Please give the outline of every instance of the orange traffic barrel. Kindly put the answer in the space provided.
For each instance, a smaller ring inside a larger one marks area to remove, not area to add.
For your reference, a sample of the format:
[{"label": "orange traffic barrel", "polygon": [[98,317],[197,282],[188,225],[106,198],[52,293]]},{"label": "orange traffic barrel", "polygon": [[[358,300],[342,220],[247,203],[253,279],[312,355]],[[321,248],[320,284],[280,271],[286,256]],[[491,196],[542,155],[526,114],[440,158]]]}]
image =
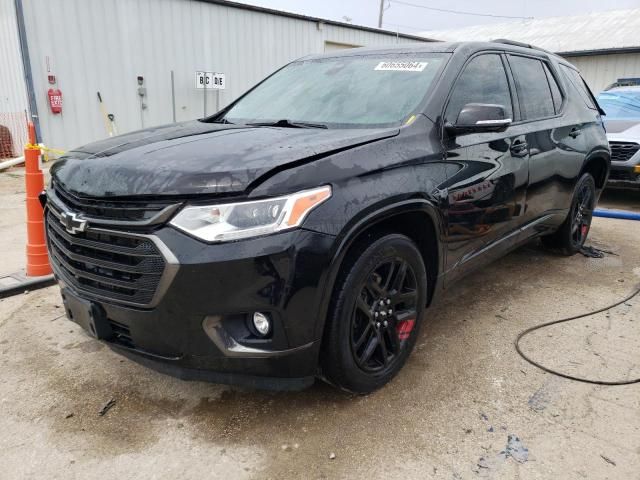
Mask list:
[{"label": "orange traffic barrel", "polygon": [[46,246],[43,208],[38,197],[44,188],[44,176],[39,163],[41,151],[36,142],[35,128],[32,122],[29,122],[29,142],[24,149],[25,163],[26,201],[27,217],[27,263],[26,272],[27,276],[40,276],[47,275],[52,273]]}]

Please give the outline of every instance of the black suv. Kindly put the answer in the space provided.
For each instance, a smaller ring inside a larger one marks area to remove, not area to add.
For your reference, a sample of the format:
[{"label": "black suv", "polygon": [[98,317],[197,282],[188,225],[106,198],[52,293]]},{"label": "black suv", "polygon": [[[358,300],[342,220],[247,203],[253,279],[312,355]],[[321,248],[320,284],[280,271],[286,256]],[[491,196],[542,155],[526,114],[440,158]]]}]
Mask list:
[{"label": "black suv", "polygon": [[210,118],[142,130],[72,150],[51,169],[52,181],[45,194],[49,252],[69,317],[92,334],[142,362],[179,376],[268,388],[303,388],[319,377],[352,392],[367,393],[385,384],[399,371],[412,350],[429,305],[458,278],[536,237],[569,256],[581,248],[589,231],[592,211],[609,173],[610,154],[597,103],[571,63],[545,51],[504,41],[488,43],[435,43],[384,49],[356,49],[330,55],[308,56],[287,65]]}]

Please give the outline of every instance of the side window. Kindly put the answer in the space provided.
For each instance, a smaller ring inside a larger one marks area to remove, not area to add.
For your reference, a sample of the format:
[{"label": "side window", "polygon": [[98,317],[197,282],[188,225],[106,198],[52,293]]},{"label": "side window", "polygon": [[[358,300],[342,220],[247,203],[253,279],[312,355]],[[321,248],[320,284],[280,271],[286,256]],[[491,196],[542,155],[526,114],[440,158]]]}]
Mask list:
[{"label": "side window", "polygon": [[512,104],[508,81],[501,57],[496,54],[482,54],[472,59],[466,66],[456,82],[446,110],[445,119],[454,124],[463,106],[469,103],[499,104],[505,106],[507,118],[512,118]]},{"label": "side window", "polygon": [[593,109],[597,109],[592,97],[584,81],[580,75],[577,71],[569,67],[564,65],[560,65],[562,70],[565,74],[569,81],[569,83],[573,85],[589,108]]},{"label": "side window", "polygon": [[548,81],[541,61],[537,59],[513,55],[509,55],[509,62],[515,78],[523,119],[528,120],[539,119],[555,115],[554,103]]},{"label": "side window", "polygon": [[554,76],[551,72],[547,64],[543,62],[544,69],[550,86],[555,110],[556,114],[560,112],[560,110],[562,103],[562,95],[560,89]]}]

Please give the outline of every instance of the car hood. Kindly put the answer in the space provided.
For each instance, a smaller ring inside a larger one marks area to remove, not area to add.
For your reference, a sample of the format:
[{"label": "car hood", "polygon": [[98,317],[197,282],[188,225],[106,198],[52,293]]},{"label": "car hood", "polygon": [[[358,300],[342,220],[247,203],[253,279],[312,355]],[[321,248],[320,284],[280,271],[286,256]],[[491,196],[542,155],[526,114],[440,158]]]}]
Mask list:
[{"label": "car hood", "polygon": [[320,159],[326,156],[398,134],[399,128],[367,129],[324,129],[267,127],[215,124],[192,121],[143,130],[93,143],[73,150],[57,161],[50,171],[54,182],[76,195],[91,197],[112,197],[211,194],[238,193],[250,189],[261,182],[264,177],[286,168]]},{"label": "car hood", "polygon": [[640,120],[606,120],[606,116],[604,121],[607,133],[608,140],[621,141],[633,141],[640,142]]}]

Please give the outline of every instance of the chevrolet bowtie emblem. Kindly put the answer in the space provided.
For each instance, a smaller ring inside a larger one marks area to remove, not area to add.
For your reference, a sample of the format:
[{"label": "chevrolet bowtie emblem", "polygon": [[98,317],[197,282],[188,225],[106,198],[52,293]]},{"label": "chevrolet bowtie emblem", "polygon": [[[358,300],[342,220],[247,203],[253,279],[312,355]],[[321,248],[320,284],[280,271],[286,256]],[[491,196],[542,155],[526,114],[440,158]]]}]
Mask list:
[{"label": "chevrolet bowtie emblem", "polygon": [[87,226],[87,221],[83,219],[79,218],[79,216],[72,212],[62,212],[59,217],[60,222],[65,228],[68,233],[74,234],[85,231]]}]

